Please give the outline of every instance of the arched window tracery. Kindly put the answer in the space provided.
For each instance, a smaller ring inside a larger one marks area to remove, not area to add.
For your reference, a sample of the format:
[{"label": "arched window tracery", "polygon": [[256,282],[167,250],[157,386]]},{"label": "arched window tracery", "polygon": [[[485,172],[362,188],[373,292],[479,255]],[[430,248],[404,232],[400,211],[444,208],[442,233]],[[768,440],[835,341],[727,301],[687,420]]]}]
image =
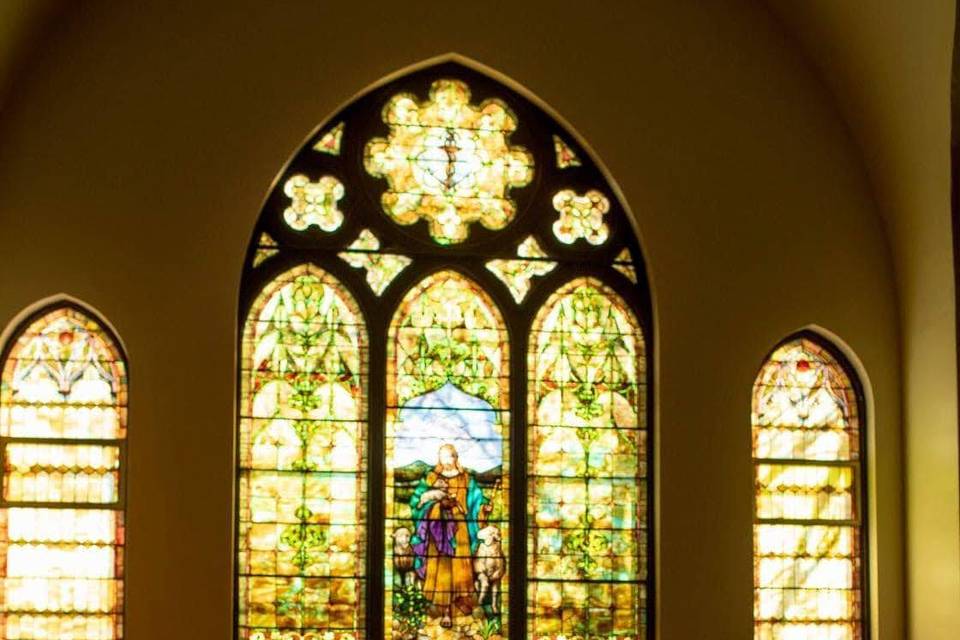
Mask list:
[{"label": "arched window tracery", "polygon": [[109,328],[91,312],[71,303],[54,303],[29,316],[4,344],[0,385],[0,457],[3,461],[2,490],[0,494],[0,638],[82,638],[116,640],[123,637],[125,474],[128,390],[127,363],[120,344]]},{"label": "arched window tracery", "polygon": [[[372,90],[341,110],[295,154],[269,195],[252,237],[241,294],[241,383],[239,445],[237,630],[241,639],[357,638],[444,639],[647,637],[650,626],[648,379],[650,301],[639,247],[614,188],[572,135],[529,100],[502,84],[458,63],[446,62],[416,71]],[[336,422],[350,436],[346,445],[329,438],[304,442],[304,430]],[[319,397],[340,398],[338,408],[321,416],[313,405]],[[337,473],[350,478],[350,491],[329,488]]]}]

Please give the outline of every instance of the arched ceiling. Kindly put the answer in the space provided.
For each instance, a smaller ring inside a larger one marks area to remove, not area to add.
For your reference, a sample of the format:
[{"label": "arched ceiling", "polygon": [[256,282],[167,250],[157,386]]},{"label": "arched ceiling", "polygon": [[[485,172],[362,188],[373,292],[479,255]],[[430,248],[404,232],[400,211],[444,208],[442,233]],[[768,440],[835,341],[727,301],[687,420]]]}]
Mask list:
[{"label": "arched ceiling", "polygon": [[[909,222],[906,212],[916,206],[906,206],[911,201],[929,211],[933,206],[943,211],[949,206],[949,100],[954,4],[951,0],[872,0],[868,5],[832,0],[768,0],[768,6],[819,73],[861,149],[890,235],[895,238]],[[16,69],[42,37],[45,24],[56,16],[63,5],[59,0],[5,0],[0,3],[0,111]],[[892,247],[898,263],[905,256],[895,240]]]},{"label": "arched ceiling", "polygon": [[901,288],[908,285],[904,261],[910,259],[910,248],[904,244],[918,215],[949,215],[950,174],[949,157],[950,123],[950,77],[955,3],[949,0],[872,0],[868,4],[830,0],[769,0],[770,9],[793,35],[833,95],[839,109],[861,149],[880,209],[887,223]]}]

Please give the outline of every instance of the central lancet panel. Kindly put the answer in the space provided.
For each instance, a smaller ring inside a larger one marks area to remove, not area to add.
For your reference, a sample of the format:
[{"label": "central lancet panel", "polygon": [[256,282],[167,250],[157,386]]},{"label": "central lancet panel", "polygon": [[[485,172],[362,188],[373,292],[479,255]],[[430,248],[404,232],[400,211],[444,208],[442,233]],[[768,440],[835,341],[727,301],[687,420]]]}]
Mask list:
[{"label": "central lancet panel", "polygon": [[442,638],[447,628],[475,628],[475,634],[499,635],[506,622],[506,552],[508,548],[509,380],[508,341],[500,311],[475,283],[454,271],[443,271],[427,277],[405,295],[389,328],[386,440],[386,635],[393,638],[423,637]]}]

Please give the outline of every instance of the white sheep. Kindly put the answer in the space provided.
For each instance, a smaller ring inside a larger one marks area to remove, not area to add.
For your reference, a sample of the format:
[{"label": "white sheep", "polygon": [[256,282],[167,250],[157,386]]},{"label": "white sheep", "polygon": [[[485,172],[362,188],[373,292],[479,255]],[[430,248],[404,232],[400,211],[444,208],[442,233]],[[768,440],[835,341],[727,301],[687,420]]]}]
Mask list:
[{"label": "white sheep", "polygon": [[474,557],[474,570],[479,603],[483,603],[489,593],[491,606],[494,613],[500,613],[500,601],[501,593],[500,582],[506,571],[505,560],[501,544],[501,533],[496,526],[489,525],[481,529],[477,534],[480,544]]}]

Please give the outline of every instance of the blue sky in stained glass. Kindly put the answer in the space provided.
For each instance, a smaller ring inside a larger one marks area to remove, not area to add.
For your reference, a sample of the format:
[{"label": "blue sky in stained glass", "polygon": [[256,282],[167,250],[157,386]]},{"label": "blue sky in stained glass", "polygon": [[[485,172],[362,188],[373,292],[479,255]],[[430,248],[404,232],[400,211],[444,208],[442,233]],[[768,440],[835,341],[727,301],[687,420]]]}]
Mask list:
[{"label": "blue sky in stained glass", "polygon": [[453,444],[458,451],[460,463],[466,468],[480,473],[502,465],[503,457],[503,439],[496,429],[496,412],[488,402],[465,393],[449,382],[441,388],[410,400],[399,412],[399,423],[395,432],[393,467],[398,468],[420,461],[431,465],[436,464],[439,447],[445,443]]}]

